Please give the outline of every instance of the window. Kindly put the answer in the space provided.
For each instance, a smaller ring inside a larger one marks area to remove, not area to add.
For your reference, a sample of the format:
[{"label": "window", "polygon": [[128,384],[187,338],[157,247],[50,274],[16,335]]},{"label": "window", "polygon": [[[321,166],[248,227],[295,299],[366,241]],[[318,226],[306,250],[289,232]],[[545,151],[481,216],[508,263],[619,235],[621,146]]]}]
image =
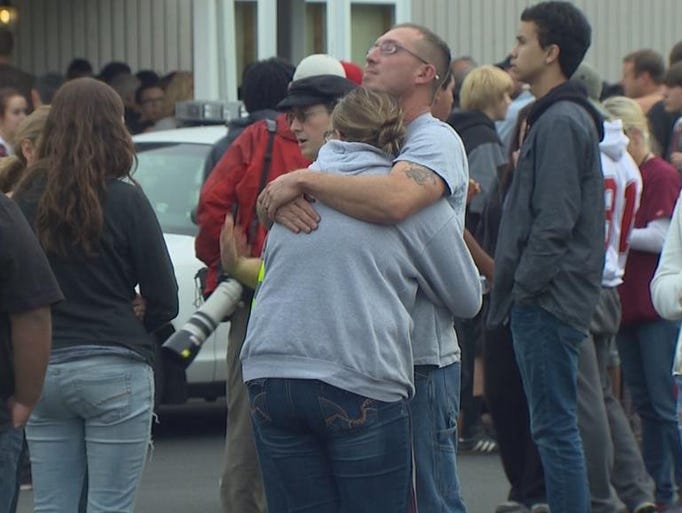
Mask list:
[{"label": "window", "polygon": [[327,53],[327,43],[326,39],[327,29],[327,22],[326,13],[327,7],[325,3],[306,3],[306,25],[305,56],[316,53]]},{"label": "window", "polygon": [[363,4],[351,4],[351,16],[352,36],[351,51],[352,61],[360,65],[364,64],[368,48],[371,46],[380,35],[389,30],[394,23],[395,14],[393,5],[379,4]]},{"label": "window", "polygon": [[192,220],[192,212],[197,206],[203,179],[206,158],[211,149],[211,145],[199,144],[167,143],[137,143],[136,148],[138,164],[132,175],[140,185],[151,203],[164,233],[169,233],[196,236],[197,227]]}]

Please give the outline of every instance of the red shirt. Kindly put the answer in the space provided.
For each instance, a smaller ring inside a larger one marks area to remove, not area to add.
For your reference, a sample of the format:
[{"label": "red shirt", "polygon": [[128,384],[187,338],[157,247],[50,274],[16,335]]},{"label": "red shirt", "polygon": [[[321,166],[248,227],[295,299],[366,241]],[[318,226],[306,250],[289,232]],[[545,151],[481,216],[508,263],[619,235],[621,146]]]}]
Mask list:
[{"label": "red shirt", "polygon": [[[251,256],[260,256],[266,235],[266,229],[259,224],[252,235],[251,230],[269,135],[266,120],[256,122],[245,129],[230,146],[212,171],[202,188],[197,213],[199,231],[195,241],[195,249],[197,257],[208,265],[207,285],[204,294],[212,292],[216,285],[220,255],[219,236],[226,214],[231,212],[234,204],[238,205],[236,224],[248,236],[253,235],[248,242],[251,247]],[[283,174],[295,170],[308,167],[310,161],[301,155],[297,139],[289,129],[284,114],[277,116],[277,134],[273,140],[271,160],[267,183]]]},{"label": "red shirt", "polygon": [[[640,207],[635,217],[634,228],[644,228],[652,221],[663,218],[671,219],[682,184],[682,178],[675,168],[659,157],[655,157],[640,165],[643,185]],[[660,254],[631,249],[626,264],[623,284],[619,286],[619,290],[622,306],[622,324],[651,321],[660,319],[653,306],[650,293],[649,286],[657,266]]]}]

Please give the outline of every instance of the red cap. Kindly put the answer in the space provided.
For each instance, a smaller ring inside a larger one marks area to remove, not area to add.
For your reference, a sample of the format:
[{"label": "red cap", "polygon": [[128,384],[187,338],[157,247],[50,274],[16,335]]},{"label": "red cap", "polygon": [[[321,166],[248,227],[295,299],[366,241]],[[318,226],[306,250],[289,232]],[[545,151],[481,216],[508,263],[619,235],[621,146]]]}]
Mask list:
[{"label": "red cap", "polygon": [[355,63],[348,61],[343,61],[342,59],[341,64],[345,71],[347,78],[351,81],[358,85],[362,85],[363,69]]}]

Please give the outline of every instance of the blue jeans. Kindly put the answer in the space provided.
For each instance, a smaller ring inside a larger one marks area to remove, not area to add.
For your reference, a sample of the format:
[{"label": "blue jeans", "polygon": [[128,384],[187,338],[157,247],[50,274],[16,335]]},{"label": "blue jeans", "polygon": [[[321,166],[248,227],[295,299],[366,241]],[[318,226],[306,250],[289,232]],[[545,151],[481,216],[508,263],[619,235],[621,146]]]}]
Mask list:
[{"label": "blue jeans", "polygon": [[677,413],[678,429],[680,433],[680,437],[682,440],[682,375],[675,375],[675,379],[677,396]]},{"label": "blue jeans", "polygon": [[682,375],[675,375],[675,380],[677,396],[677,416],[678,428],[681,441],[682,439]]},{"label": "blue jeans", "polygon": [[388,403],[360,396],[316,380],[284,379],[256,379],[247,383],[252,409],[252,419],[265,487],[269,513],[291,512],[304,513],[406,513],[411,487],[411,452],[409,415],[406,400]]},{"label": "blue jeans", "polygon": [[416,477],[416,491],[418,511],[430,513],[464,513],[466,510],[461,498],[457,468],[457,420],[459,412],[460,377],[461,363],[457,362],[442,368],[434,366],[415,366],[414,371],[416,393],[410,404],[410,411],[413,430],[413,437]]},{"label": "blue jeans", "polygon": [[514,304],[511,311],[511,326],[514,349],[529,407],[532,434],[543,462],[548,502],[552,513],[588,513],[590,509],[590,498],[583,450],[577,424],[577,393],[576,389],[577,363],[580,344],[586,334],[563,322],[539,306]]},{"label": "blue jeans", "polygon": [[682,487],[682,448],[678,428],[674,390],[674,381],[670,370],[672,368],[679,323],[663,320],[655,321],[622,326],[616,338],[625,382],[629,388],[634,406],[642,421],[642,454],[646,468],[656,484],[655,497],[657,503],[670,504],[675,500],[675,482]]},{"label": "blue jeans", "polygon": [[149,443],[154,393],[153,371],[146,363],[119,356],[102,355],[48,366],[43,394],[26,427],[31,459],[34,490],[34,512],[39,513],[69,513],[78,511],[84,479],[87,471],[88,485],[87,512],[92,513],[107,512],[132,513]]},{"label": "blue jeans", "polygon": [[14,428],[11,424],[8,412],[4,400],[0,398],[0,513],[11,513],[14,499],[18,486],[18,465],[22,447],[23,439],[23,430]]}]

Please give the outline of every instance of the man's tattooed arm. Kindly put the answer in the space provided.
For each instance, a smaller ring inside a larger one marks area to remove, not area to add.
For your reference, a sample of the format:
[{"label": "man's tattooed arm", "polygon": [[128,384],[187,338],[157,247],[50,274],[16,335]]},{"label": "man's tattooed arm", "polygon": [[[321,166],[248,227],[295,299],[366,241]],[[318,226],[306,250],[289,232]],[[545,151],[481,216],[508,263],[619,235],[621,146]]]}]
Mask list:
[{"label": "man's tattooed arm", "polygon": [[412,163],[410,163],[407,168],[403,170],[404,174],[409,178],[419,185],[424,186],[428,184],[433,184],[437,181],[437,177],[434,172],[422,166]]}]

